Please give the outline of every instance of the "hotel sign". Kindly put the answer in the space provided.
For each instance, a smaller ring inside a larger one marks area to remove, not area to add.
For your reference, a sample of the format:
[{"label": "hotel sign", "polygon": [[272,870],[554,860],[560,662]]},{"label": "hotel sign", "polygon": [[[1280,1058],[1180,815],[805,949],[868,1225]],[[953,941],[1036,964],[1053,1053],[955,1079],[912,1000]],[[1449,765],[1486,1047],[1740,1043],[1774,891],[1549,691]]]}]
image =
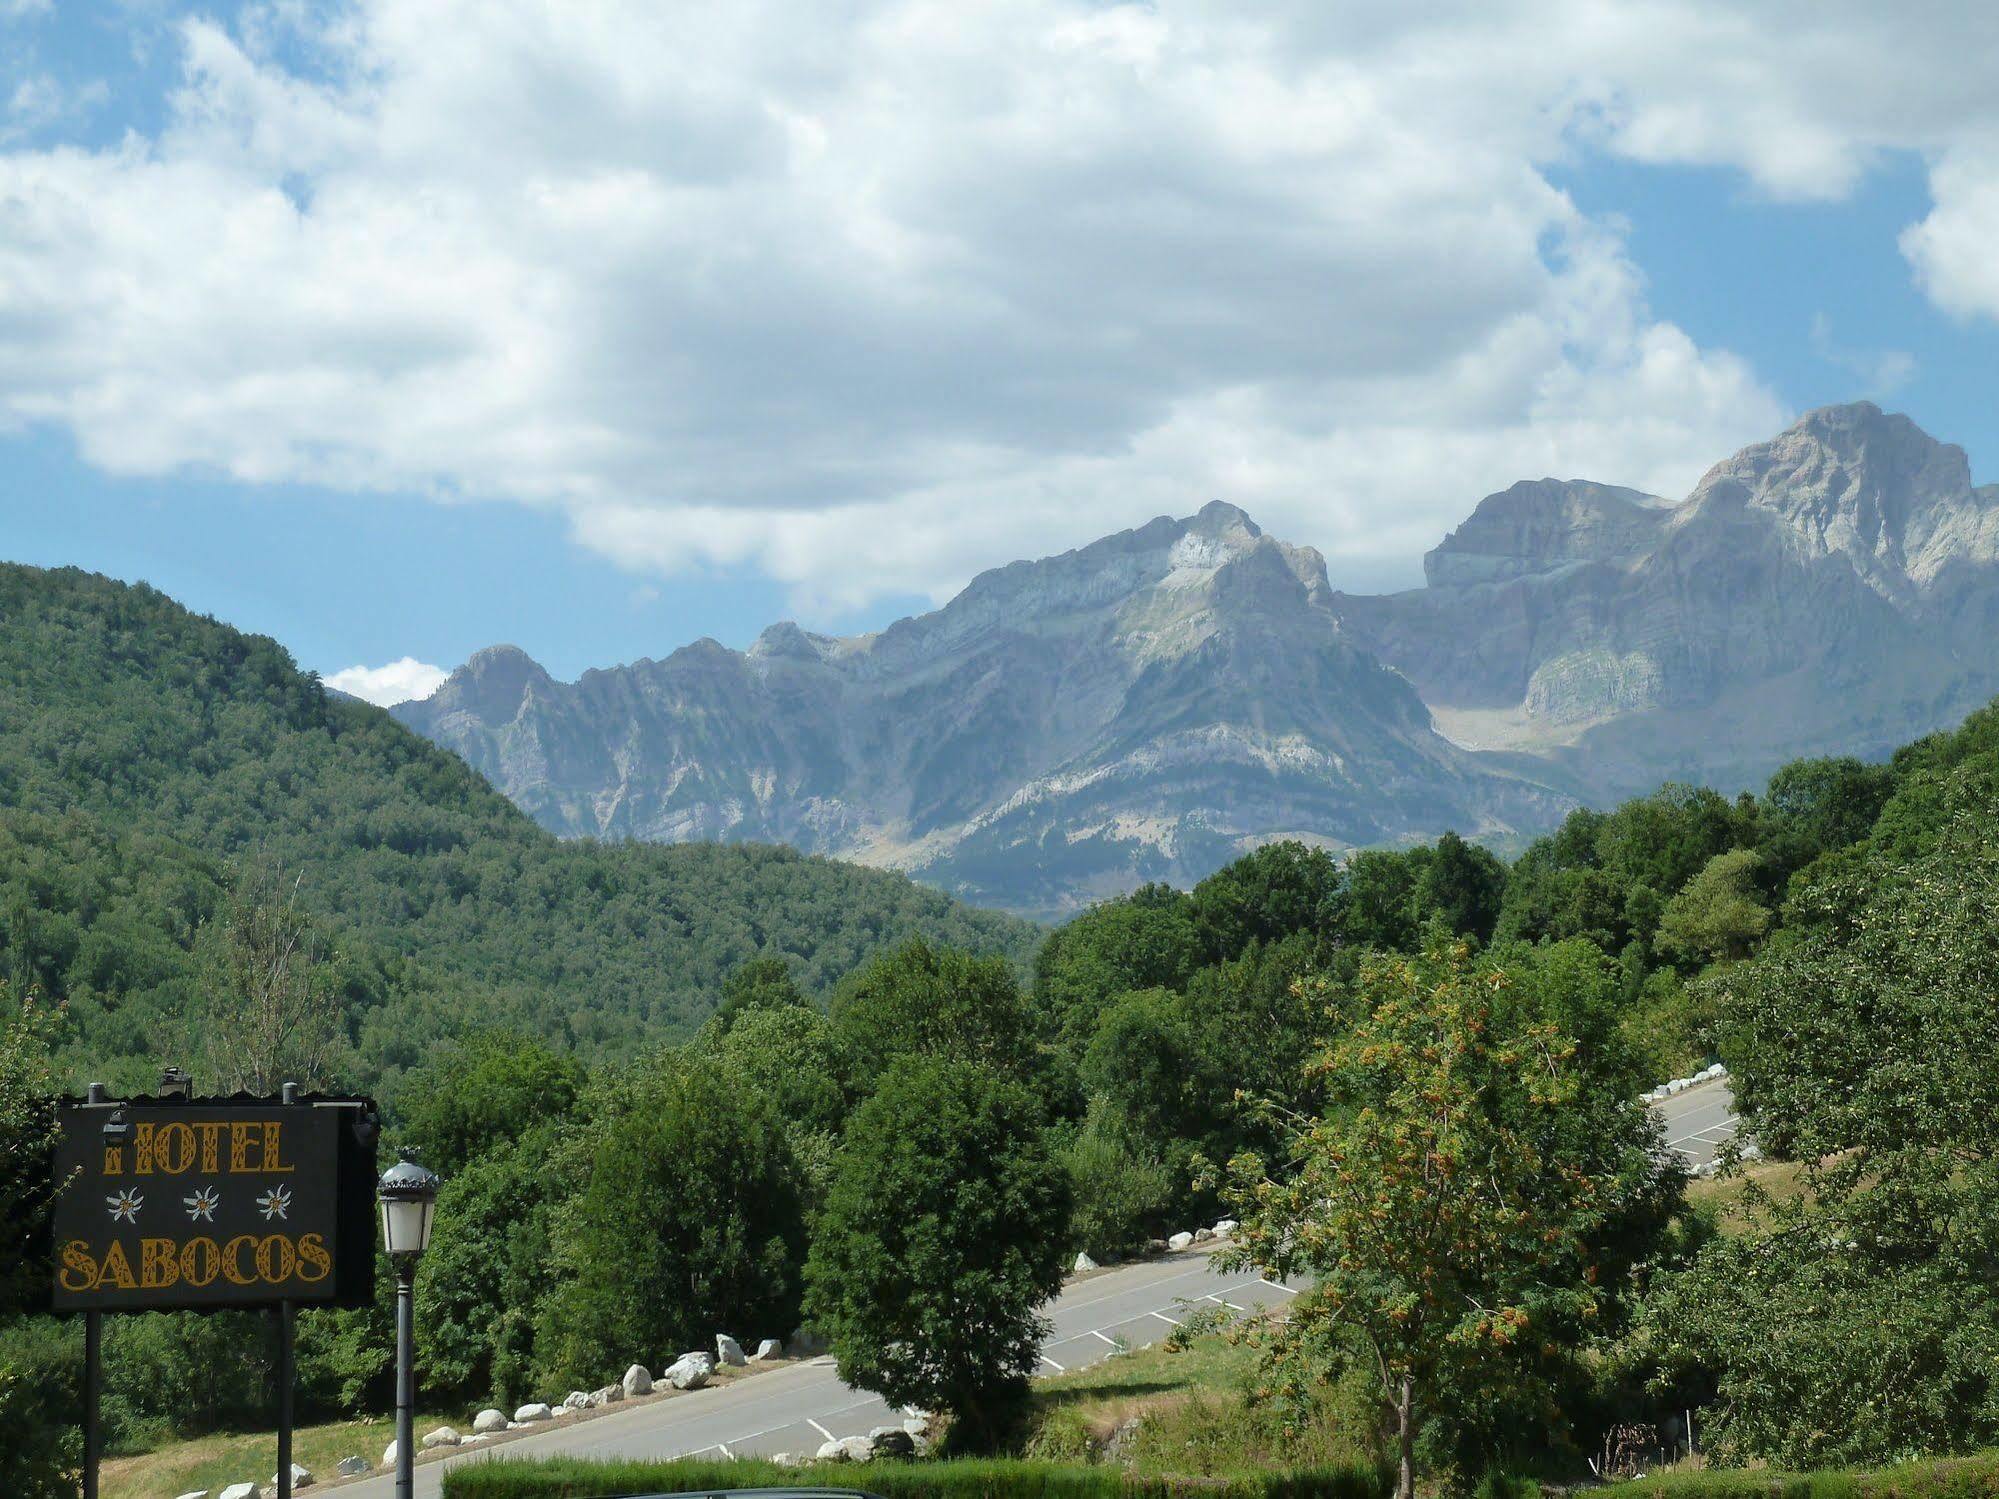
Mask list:
[{"label": "hotel sign", "polygon": [[365,1300],[373,1275],[372,1136],[364,1148],[354,1136],[355,1106],[247,1100],[143,1100],[111,1108],[74,1103],[63,1108],[55,1165],[60,1189],[54,1216],[54,1309],[58,1311],[127,1311]]}]

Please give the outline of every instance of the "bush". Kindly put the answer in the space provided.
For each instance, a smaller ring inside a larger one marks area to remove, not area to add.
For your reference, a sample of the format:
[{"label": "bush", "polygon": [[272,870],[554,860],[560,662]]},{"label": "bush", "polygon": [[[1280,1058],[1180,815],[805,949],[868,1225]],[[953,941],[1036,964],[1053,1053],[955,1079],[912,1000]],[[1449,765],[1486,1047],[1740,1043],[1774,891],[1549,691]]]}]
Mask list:
[{"label": "bush", "polygon": [[1167,1165],[1120,1126],[1116,1115],[1100,1100],[1092,1106],[1086,1122],[1061,1151],[1061,1161],[1070,1178],[1073,1203],[1070,1234],[1075,1245],[1100,1261],[1136,1253],[1162,1226],[1176,1198],[1176,1182]]},{"label": "bush", "polygon": [[826,1464],[799,1470],[762,1462],[593,1462],[569,1458],[535,1462],[500,1459],[450,1470],[443,1477],[445,1499],[598,1499],[604,1495],[705,1491],[718,1493],[749,1488],[835,1485],[891,1499],[1179,1499],[1382,1499],[1388,1488],[1379,1471],[1363,1467],[1278,1471],[1224,1483],[1132,1478],[1116,1468],[1067,1466],[1003,1460],[957,1460],[927,1463]]},{"label": "bush", "polygon": [[553,1256],[565,1279],[546,1300],[534,1335],[535,1359],[547,1383],[588,1387],[613,1376],[635,1358],[702,1346],[723,1330],[750,1336],[795,1325],[805,1240],[799,1174],[782,1127],[767,1103],[740,1095],[732,1078],[705,1061],[667,1052],[608,1082],[593,1105],[594,1121],[550,1169],[578,1180],[577,1190],[553,1216]]},{"label": "bush", "polygon": [[949,1412],[967,1425],[987,1423],[1007,1395],[1024,1390],[1046,1328],[1038,1308],[1061,1289],[1063,1239],[1070,1213],[1068,1180],[1045,1146],[1038,1103],[1026,1087],[976,1063],[911,1058],[892,1067],[849,1127],[806,1269],[808,1316],[829,1335],[843,1380],[898,1404]]}]

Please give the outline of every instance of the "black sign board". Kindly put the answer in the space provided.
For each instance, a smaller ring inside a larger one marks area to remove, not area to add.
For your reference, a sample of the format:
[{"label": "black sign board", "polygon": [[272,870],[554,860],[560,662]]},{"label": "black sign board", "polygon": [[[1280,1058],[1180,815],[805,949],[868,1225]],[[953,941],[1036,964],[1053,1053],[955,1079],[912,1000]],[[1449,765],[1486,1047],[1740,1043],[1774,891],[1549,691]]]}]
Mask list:
[{"label": "black sign board", "polygon": [[308,1303],[366,1304],[373,1290],[373,1116],[363,1099],[288,1103],[248,1099],[164,1099],[63,1106],[56,1161],[53,1308],[58,1311],[118,1311]]}]

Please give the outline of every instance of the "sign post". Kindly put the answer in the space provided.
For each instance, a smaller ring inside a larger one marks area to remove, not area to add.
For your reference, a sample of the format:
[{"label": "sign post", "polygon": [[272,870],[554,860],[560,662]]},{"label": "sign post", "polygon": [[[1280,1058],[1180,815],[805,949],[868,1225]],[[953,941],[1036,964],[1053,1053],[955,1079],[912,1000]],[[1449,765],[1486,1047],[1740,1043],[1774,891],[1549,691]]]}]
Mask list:
[{"label": "sign post", "polygon": [[85,1499],[96,1499],[100,1451],[99,1400],[102,1315],[107,1312],[268,1307],[278,1316],[278,1494],[291,1499],[295,1305],[368,1306],[373,1300],[376,1113],[368,1099],[303,1097],[289,1084],[281,1099],[160,1097],[116,1102],[93,1084],[87,1100],[61,1106],[56,1154],[52,1310],[83,1313],[86,1321]]}]

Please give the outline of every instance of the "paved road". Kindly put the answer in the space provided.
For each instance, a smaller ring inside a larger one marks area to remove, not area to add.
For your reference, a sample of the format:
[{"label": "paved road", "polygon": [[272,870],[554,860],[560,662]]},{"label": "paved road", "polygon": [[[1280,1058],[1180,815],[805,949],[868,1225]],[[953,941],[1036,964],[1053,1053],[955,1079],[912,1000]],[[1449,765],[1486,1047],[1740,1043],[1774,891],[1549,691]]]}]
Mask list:
[{"label": "paved road", "polygon": [[[506,1442],[491,1452],[477,1449],[416,1469],[417,1499],[436,1499],[444,1469],[494,1455],[664,1458],[679,1455],[748,1456],[815,1451],[821,1442],[901,1420],[879,1398],[849,1389],[841,1383],[827,1359],[622,1409]],[[1222,1303],[1245,1309],[1281,1302],[1293,1292],[1263,1280],[1213,1271],[1204,1255],[1184,1254],[1107,1271],[1070,1286],[1049,1310],[1054,1331],[1043,1349],[1043,1373],[1087,1367],[1107,1356],[1120,1343],[1137,1348],[1158,1341],[1183,1317],[1185,1302]],[[1709,1160],[1737,1127],[1728,1083],[1718,1079],[1658,1102],[1669,1144],[1697,1166]],[[392,1480],[382,1476],[338,1487],[343,1499],[392,1499]]]},{"label": "paved road", "polygon": [[1667,1144],[1685,1155],[1691,1165],[1698,1167],[1712,1161],[1720,1147],[1735,1133],[1738,1124],[1728,1081],[1724,1078],[1711,1081],[1659,1101],[1655,1106],[1665,1121]]},{"label": "paved road", "polygon": [[[664,1458],[677,1455],[754,1456],[787,1451],[809,1453],[831,1437],[858,1434],[902,1419],[879,1399],[841,1385],[830,1360],[821,1360],[623,1409],[503,1443],[490,1455],[607,1458]],[[1136,1348],[1160,1340],[1186,1315],[1185,1304],[1225,1304],[1244,1309],[1282,1302],[1292,1291],[1251,1276],[1215,1272],[1204,1254],[1189,1253],[1107,1271],[1071,1285],[1049,1309],[1053,1330],[1043,1349],[1042,1373],[1086,1367],[1108,1356],[1119,1343]],[[477,1449],[446,1461],[419,1465],[414,1488],[419,1499],[440,1494],[444,1469],[490,1456]],[[338,1487],[343,1499],[390,1499],[393,1480],[381,1476]]]}]

